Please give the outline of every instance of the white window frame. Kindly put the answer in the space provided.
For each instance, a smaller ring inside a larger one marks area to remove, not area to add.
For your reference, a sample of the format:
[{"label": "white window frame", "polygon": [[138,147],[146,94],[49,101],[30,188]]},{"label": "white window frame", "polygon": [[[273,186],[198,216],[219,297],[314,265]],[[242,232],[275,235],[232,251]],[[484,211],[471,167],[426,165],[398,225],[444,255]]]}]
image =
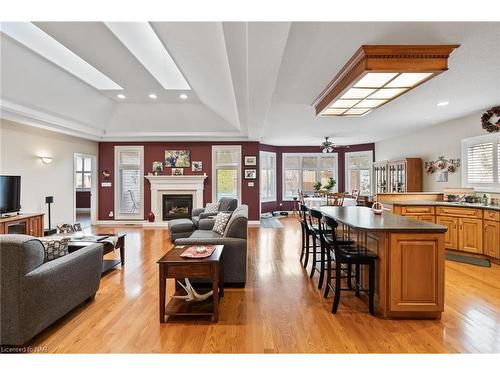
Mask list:
[{"label": "white window frame", "polygon": [[238,203],[241,203],[242,181],[242,176],[241,178],[242,170],[242,149],[241,145],[213,145],[212,148],[212,201],[215,202],[217,201],[217,193],[216,189],[217,187],[217,183],[216,179],[217,177],[217,171],[218,167],[235,167],[235,164],[224,164],[216,165],[216,152],[219,150],[232,150],[238,152],[238,164],[236,165],[237,171],[237,179],[238,177],[237,186],[237,197]]},{"label": "white window frame", "polygon": [[[128,146],[115,146],[114,149],[114,220],[144,220],[144,150],[144,146],[126,145]],[[140,189],[141,203],[139,211],[137,214],[131,214],[119,213],[118,206],[119,208],[119,198],[120,194],[119,189],[119,169],[120,165],[119,160],[120,160],[119,156],[120,152],[126,151],[139,151],[140,159]]]},{"label": "white window frame", "polygon": [[[78,154],[74,153],[75,162],[74,166],[75,170],[75,186],[77,191],[91,191],[92,184],[93,168],[93,161],[92,156],[88,155]],[[91,177],[91,187],[87,188],[83,186],[84,182],[84,175],[90,173]],[[91,170],[85,170],[85,165],[84,160],[89,158],[91,162],[91,167],[90,165]],[[82,186],[78,186],[76,180],[76,176],[77,174],[81,174],[82,178]],[[77,167],[77,163],[76,159],[81,159],[82,161],[82,170],[78,170]]]},{"label": "white window frame", "polygon": [[338,177],[339,179],[338,170],[338,162],[339,156],[337,152],[332,153],[283,153],[282,156],[282,201],[293,201],[293,197],[285,195],[286,176],[286,172],[285,165],[287,156],[296,156],[300,157],[300,165],[297,169],[300,171],[299,176],[299,186],[303,188],[303,174],[302,172],[304,169],[309,170],[312,168],[302,168],[302,157],[309,157],[313,156],[318,157],[318,160],[316,168],[316,172],[319,173],[323,168],[320,167],[319,158],[334,157],[335,161],[334,166],[334,175],[337,182],[333,190],[334,192],[338,192]]},{"label": "white window frame", "polygon": [[[500,182],[499,167],[500,161],[498,157],[498,148],[500,144],[500,134],[496,133],[486,135],[462,139],[462,187],[471,187],[483,192],[500,192]],[[479,183],[468,183],[468,154],[467,150],[469,146],[488,142],[493,143],[493,183],[487,183],[483,184]]]},{"label": "white window frame", "polygon": [[[271,172],[272,171],[270,180],[267,185],[271,188],[271,190],[268,198],[263,199],[259,188],[259,193],[261,202],[276,202],[277,193],[276,195],[277,187],[276,153],[267,151],[260,151],[260,174],[264,169],[262,165],[262,161],[270,157],[272,158]],[[259,175],[260,181],[260,187],[263,187],[262,181],[262,177],[261,179]]]},{"label": "white window frame", "polygon": [[[370,159],[370,167],[368,168],[370,175],[370,196],[373,192],[373,168],[374,156],[372,150],[368,150],[366,151],[351,151],[353,152],[346,151],[344,154],[344,158],[345,180],[345,189],[348,193],[352,192],[352,188],[350,185],[349,173],[348,162],[348,155],[369,155]],[[360,168],[356,168],[352,170],[360,170]]]}]

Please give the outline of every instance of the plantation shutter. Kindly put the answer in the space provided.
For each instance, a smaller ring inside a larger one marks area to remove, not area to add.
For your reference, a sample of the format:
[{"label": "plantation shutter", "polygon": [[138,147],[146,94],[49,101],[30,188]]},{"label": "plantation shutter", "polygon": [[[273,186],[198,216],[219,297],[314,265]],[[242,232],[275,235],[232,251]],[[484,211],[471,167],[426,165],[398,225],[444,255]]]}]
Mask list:
[{"label": "plantation shutter", "polygon": [[[467,146],[467,163],[468,167],[467,176],[467,182],[473,184],[490,184],[494,183],[494,179],[493,175],[494,169],[493,165],[494,149],[492,142],[486,142]],[[497,152],[500,156],[500,148],[497,147]]]}]

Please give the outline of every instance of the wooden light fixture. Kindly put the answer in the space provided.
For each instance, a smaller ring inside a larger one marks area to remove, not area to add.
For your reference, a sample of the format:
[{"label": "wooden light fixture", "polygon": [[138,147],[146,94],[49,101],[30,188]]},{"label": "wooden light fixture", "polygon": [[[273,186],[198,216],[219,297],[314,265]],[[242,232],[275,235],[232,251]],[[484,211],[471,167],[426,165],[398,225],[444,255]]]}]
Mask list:
[{"label": "wooden light fixture", "polygon": [[316,110],[316,115],[325,117],[334,116],[363,116],[443,72],[448,69],[448,57],[454,49],[460,45],[362,45],[313,103]]}]

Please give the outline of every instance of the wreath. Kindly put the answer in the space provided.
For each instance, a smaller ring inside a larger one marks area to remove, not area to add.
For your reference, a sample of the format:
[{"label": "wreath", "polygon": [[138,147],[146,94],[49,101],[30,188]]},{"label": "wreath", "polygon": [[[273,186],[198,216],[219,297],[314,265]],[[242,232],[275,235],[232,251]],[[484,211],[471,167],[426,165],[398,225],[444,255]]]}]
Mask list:
[{"label": "wreath", "polygon": [[[491,133],[492,132],[498,132],[500,129],[500,106],[496,106],[487,111],[481,116],[482,128]],[[490,121],[495,115],[496,118],[496,122],[494,123]]]}]

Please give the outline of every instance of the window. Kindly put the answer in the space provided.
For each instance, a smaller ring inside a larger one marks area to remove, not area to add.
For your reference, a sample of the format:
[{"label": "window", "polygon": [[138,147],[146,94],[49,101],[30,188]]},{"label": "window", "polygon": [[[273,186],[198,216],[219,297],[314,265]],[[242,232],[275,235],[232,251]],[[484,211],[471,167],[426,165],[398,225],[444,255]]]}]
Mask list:
[{"label": "window", "polygon": [[362,151],[360,152],[345,152],[345,159],[346,181],[346,191],[351,192],[355,189],[359,191],[361,195],[370,195],[371,193],[372,168],[373,158],[373,151]]},{"label": "window", "polygon": [[143,146],[115,146],[115,219],[144,219],[144,211],[143,207],[144,195],[143,189],[144,185],[144,177]]},{"label": "window", "polygon": [[241,186],[241,146],[212,146],[212,169],[213,177],[212,181],[213,201],[218,201],[223,197],[232,197],[239,200],[240,196]]},{"label": "window", "polygon": [[472,187],[488,191],[500,191],[500,135],[495,134],[465,139],[462,142],[462,156],[463,164],[462,183],[464,187]]},{"label": "window", "polygon": [[271,152],[264,152],[260,152],[260,198],[262,202],[276,201],[276,154]]},{"label": "window", "polygon": [[76,189],[91,189],[91,177],[92,171],[91,162],[91,158],[87,157],[77,156],[75,158],[76,162],[75,173],[75,183]]},{"label": "window", "polygon": [[[315,191],[313,186],[316,181],[321,181],[323,186],[327,184],[330,178],[337,180],[338,157],[337,153],[325,154],[308,153],[308,154],[285,153],[283,156],[283,200],[292,200],[294,196],[298,196],[298,191],[301,190],[310,195]],[[337,183],[331,191],[337,191]]]}]

